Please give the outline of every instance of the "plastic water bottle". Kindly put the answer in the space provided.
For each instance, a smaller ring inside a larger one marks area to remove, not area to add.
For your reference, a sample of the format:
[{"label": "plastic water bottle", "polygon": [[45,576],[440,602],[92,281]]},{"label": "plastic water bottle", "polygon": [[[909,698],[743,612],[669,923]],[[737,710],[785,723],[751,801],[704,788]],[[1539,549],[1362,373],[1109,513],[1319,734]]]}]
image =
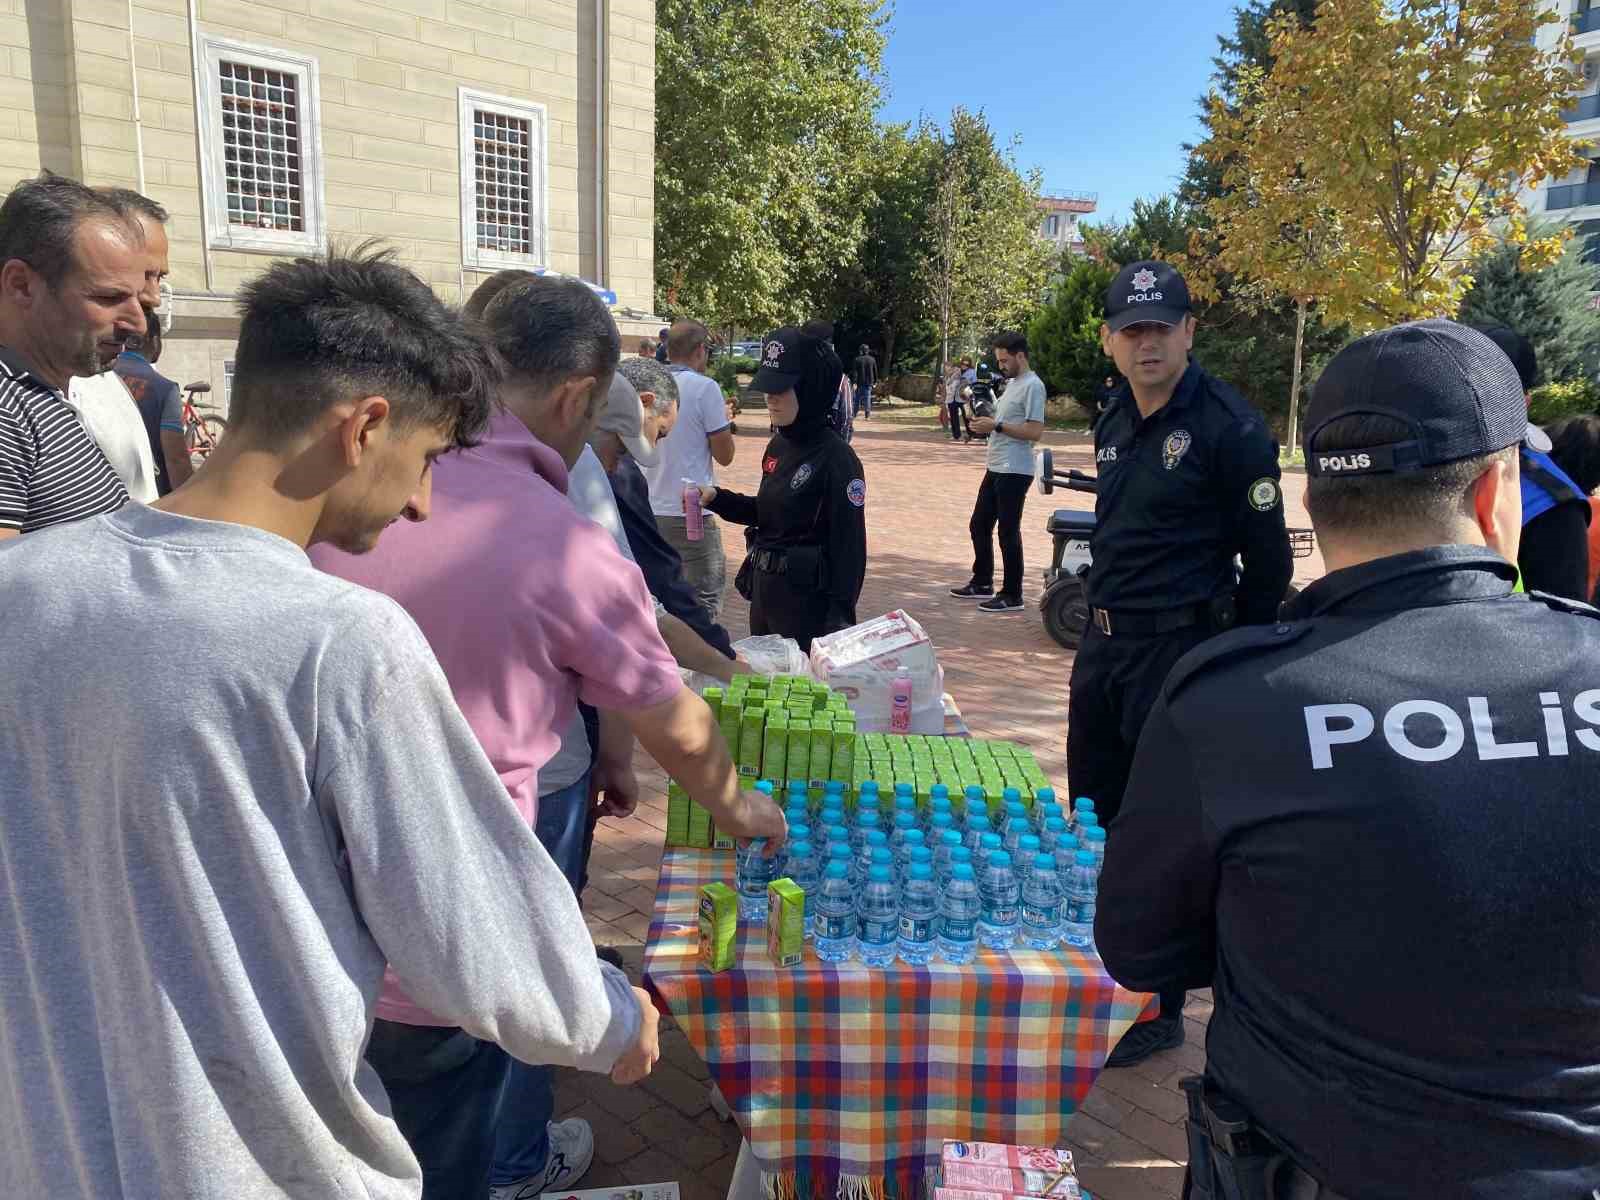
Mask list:
[{"label": "plastic water bottle", "polygon": [[685,538],[690,541],[700,541],[703,537],[703,517],[700,488],[694,481],[684,478],[682,491],[683,505],[685,517]]},{"label": "plastic water bottle", "polygon": [[1012,851],[1014,864],[1022,865],[1027,864],[1031,865],[1041,850],[1040,838],[1031,833],[1027,833],[1019,836],[1017,847]]},{"label": "plastic water bottle", "polygon": [[943,784],[934,784],[930,790],[929,809],[929,818],[941,811],[954,814],[948,787]]},{"label": "plastic water bottle", "polygon": [[1003,843],[999,835],[994,833],[983,833],[980,838],[980,844],[974,855],[974,862],[981,884],[989,862],[995,853],[1004,853]]},{"label": "plastic water bottle", "polygon": [[865,780],[858,790],[857,804],[859,808],[863,803],[867,803],[876,808],[879,804],[879,798],[880,786],[876,780]]},{"label": "plastic water bottle", "polygon": [[1023,943],[1034,950],[1050,951],[1056,949],[1061,937],[1061,885],[1057,874],[1055,857],[1039,853],[1034,859],[1021,893],[1022,907],[1021,921]]},{"label": "plastic water bottle", "polygon": [[965,846],[952,848],[950,856],[950,869],[952,874],[957,866],[965,865],[973,869],[975,883],[977,867],[974,861],[973,852]]},{"label": "plastic water bottle", "polygon": [[950,877],[952,864],[952,851],[961,846],[960,834],[955,829],[946,829],[940,831],[933,844],[933,863],[936,884],[941,890],[947,886]]},{"label": "plastic water bottle", "polygon": [[978,785],[969,785],[964,788],[963,797],[963,815],[969,815],[975,803],[987,808],[984,789]]},{"label": "plastic water bottle", "polygon": [[901,675],[894,679],[891,686],[891,705],[890,728],[891,732],[903,734],[910,733],[913,698],[912,681],[909,676]]},{"label": "plastic water bottle", "polygon": [[816,857],[812,843],[808,840],[790,841],[788,846],[789,858],[787,869],[788,877],[805,893],[805,909],[806,933],[808,938],[813,935],[817,911],[817,893],[821,871],[820,863]]},{"label": "plastic water bottle", "polygon": [[890,868],[884,864],[876,864],[870,870],[857,902],[857,932],[860,958],[867,966],[886,967],[893,963],[897,951],[899,927],[897,898]]},{"label": "plastic water bottle", "polygon": [[1082,840],[1084,832],[1088,829],[1099,826],[1098,814],[1092,810],[1078,809],[1075,814],[1074,834]]},{"label": "plastic water bottle", "polygon": [[792,803],[787,805],[784,811],[786,823],[791,829],[796,823],[809,824],[811,818],[807,806],[803,803],[796,804]]},{"label": "plastic water bottle", "polygon": [[892,853],[886,845],[872,845],[868,874],[871,867],[881,866],[889,870],[891,883],[893,879],[893,865],[894,861]]},{"label": "plastic water bottle", "polygon": [[1003,838],[1003,846],[1009,853],[1016,854],[1020,839],[1023,835],[1032,833],[1032,827],[1025,817],[1009,816]]},{"label": "plastic water bottle", "polygon": [[740,919],[753,923],[765,924],[768,906],[767,887],[776,877],[773,860],[765,856],[766,838],[756,838],[736,851],[736,886]]},{"label": "plastic water bottle", "polygon": [[1052,854],[1068,854],[1062,861],[1071,861],[1069,852],[1075,852],[1078,847],[1076,838],[1068,832],[1064,818],[1057,816],[1048,818],[1039,834],[1041,852]]},{"label": "plastic water bottle", "polygon": [[982,836],[993,833],[985,808],[980,805],[975,811],[969,807],[963,835],[963,844],[975,852],[980,848]]},{"label": "plastic water bottle", "polygon": [[927,851],[924,832],[917,828],[912,828],[906,832],[894,860],[896,882],[903,886],[916,849]]},{"label": "plastic water bottle", "polygon": [[900,905],[898,951],[902,961],[915,967],[930,962],[935,948],[935,927],[939,911],[939,894],[933,880],[931,865],[921,863],[911,866],[903,888]]},{"label": "plastic water bottle", "polygon": [[1002,850],[997,849],[991,852],[980,878],[981,912],[978,929],[979,939],[985,947],[997,950],[1010,949],[1015,942],[1020,916],[1020,889],[1010,855]]},{"label": "plastic water bottle", "polygon": [[825,807],[835,800],[838,807],[842,809],[844,805],[844,794],[845,786],[842,780],[826,780],[824,786],[823,803]]},{"label": "plastic water bottle", "polygon": [[867,832],[856,853],[850,876],[852,884],[856,889],[863,885],[874,859],[874,852],[880,848],[888,855],[887,836],[882,830],[874,829]]},{"label": "plastic water bottle", "polygon": [[860,807],[857,812],[855,824],[851,830],[850,839],[853,848],[860,852],[869,832],[882,832],[881,817],[877,807]]},{"label": "plastic water bottle", "polygon": [[841,797],[826,797],[819,809],[817,816],[817,822],[824,826],[832,824],[845,824],[845,812]]},{"label": "plastic water bottle", "polygon": [[1093,853],[1088,850],[1079,850],[1075,855],[1066,886],[1062,927],[1063,939],[1069,945],[1076,947],[1092,946],[1098,881],[1098,872]]},{"label": "plastic water bottle", "polygon": [[1097,871],[1103,868],[1106,850],[1107,834],[1105,829],[1097,825],[1092,825],[1083,830],[1080,839],[1080,846],[1093,854],[1095,865]]},{"label": "plastic water bottle", "polygon": [[818,956],[822,961],[833,963],[846,962],[854,955],[856,946],[856,925],[855,892],[849,881],[847,863],[835,858],[827,865],[819,895],[815,943]]},{"label": "plastic water bottle", "polygon": [[1040,804],[1053,804],[1059,806],[1055,790],[1051,787],[1045,786],[1036,790],[1034,796],[1034,806],[1036,812]]},{"label": "plastic water bottle", "polygon": [[759,779],[754,786],[754,790],[761,792],[769,797],[773,796],[775,786],[773,782],[765,779]]},{"label": "plastic water bottle", "polygon": [[[927,836],[930,844],[936,844],[941,833],[947,829],[956,831],[953,814],[946,807],[944,810],[932,810],[926,827]],[[956,832],[959,840],[959,831]]]},{"label": "plastic water bottle", "polygon": [[914,786],[906,781],[895,784],[894,803],[894,810],[897,816],[900,811],[907,811],[918,817],[918,810]]},{"label": "plastic water bottle", "polygon": [[823,866],[835,860],[843,861],[846,865],[847,873],[853,858],[853,854],[846,840],[837,839],[829,842],[826,849],[826,856]]},{"label": "plastic water bottle", "polygon": [[830,845],[835,841],[849,843],[850,839],[848,827],[842,822],[824,825],[822,841]]},{"label": "plastic water bottle", "polygon": [[1071,814],[1068,820],[1069,829],[1076,833],[1078,826],[1078,818],[1083,812],[1096,813],[1095,801],[1086,797],[1079,797],[1074,800]]},{"label": "plastic water bottle", "polygon": [[[906,877],[916,866],[927,866],[930,871],[930,877],[933,870],[932,850],[925,845],[914,845],[908,850],[906,858]],[[902,877],[901,884],[902,892],[904,887],[904,877]]]},{"label": "plastic water bottle", "polygon": [[1002,789],[1002,803],[1007,809],[1009,815],[1017,815],[1010,812],[1012,804],[1018,805],[1022,815],[1026,816],[1026,807],[1022,802],[1020,789],[1013,786],[1008,786]]},{"label": "plastic water bottle", "polygon": [[937,942],[938,954],[948,963],[959,965],[970,963],[975,958],[977,949],[977,924],[981,909],[978,887],[970,864],[959,863],[954,866],[951,879],[941,893]]},{"label": "plastic water bottle", "polygon": [[907,835],[912,832],[921,833],[914,814],[901,809],[895,813],[893,828],[889,836],[889,843],[896,865],[900,862]]}]

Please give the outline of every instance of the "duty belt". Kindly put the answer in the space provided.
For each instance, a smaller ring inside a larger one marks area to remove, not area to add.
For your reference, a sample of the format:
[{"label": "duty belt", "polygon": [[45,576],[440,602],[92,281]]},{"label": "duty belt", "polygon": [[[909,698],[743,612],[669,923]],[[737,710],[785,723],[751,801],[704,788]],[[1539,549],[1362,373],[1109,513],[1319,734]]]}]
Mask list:
[{"label": "duty belt", "polygon": [[1206,603],[1160,612],[1118,612],[1096,607],[1091,609],[1092,623],[1106,636],[1146,636],[1162,634],[1210,622],[1212,618],[1211,604]]},{"label": "duty belt", "polygon": [[785,571],[787,560],[787,553],[782,550],[758,549],[752,552],[751,557],[756,569],[768,574],[780,574]]}]

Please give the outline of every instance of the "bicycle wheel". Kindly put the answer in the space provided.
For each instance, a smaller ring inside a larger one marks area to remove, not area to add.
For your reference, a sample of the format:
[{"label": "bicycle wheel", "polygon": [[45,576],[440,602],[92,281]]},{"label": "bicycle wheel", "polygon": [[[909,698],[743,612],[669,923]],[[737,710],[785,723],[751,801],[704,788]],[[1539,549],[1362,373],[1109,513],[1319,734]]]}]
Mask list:
[{"label": "bicycle wheel", "polygon": [[226,422],[223,418],[215,416],[205,416],[197,414],[186,434],[192,464],[197,468],[216,447],[226,429]]}]

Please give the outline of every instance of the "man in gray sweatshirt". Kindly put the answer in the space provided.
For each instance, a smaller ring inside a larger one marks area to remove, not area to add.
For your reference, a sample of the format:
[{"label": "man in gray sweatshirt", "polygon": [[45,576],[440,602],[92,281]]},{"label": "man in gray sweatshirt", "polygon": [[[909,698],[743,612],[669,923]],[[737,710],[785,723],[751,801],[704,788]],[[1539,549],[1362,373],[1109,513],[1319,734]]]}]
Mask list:
[{"label": "man in gray sweatshirt", "polygon": [[313,569],[304,548],[319,541],[364,552],[393,521],[427,519],[433,459],[483,435],[495,376],[486,352],[418,278],[377,254],[278,263],[245,288],[230,433],[189,485],[152,508],[138,505],[0,546],[0,606],[10,626],[0,673],[0,1087],[0,1175],[6,1195],[95,1197],[281,1196],[416,1200],[423,1178],[363,1052],[387,962],[419,1003],[520,1058],[642,1079],[657,1057],[656,1018],[647,996],[596,958],[574,898],[466,724],[426,640],[393,600]]}]

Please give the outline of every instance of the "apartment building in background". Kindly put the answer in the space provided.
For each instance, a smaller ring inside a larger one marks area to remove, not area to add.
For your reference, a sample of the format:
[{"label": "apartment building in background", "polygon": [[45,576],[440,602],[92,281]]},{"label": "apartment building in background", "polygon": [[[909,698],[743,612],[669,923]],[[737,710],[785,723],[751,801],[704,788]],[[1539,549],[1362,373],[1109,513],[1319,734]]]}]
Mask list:
[{"label": "apartment building in background", "polygon": [[1037,204],[1040,214],[1038,232],[1040,237],[1056,246],[1060,250],[1070,250],[1079,256],[1087,252],[1079,227],[1080,218],[1094,212],[1097,208],[1098,194],[1093,192],[1067,192],[1040,196]]},{"label": "apartment building in background", "polygon": [[7,186],[44,168],[97,185],[134,186],[170,210],[172,324],[160,370],[180,382],[210,381],[212,407],[225,412],[238,324],[233,298],[240,284],[273,260],[381,237],[447,300],[459,303],[489,273],[516,266],[578,276],[609,297],[624,335],[653,335],[654,15],[651,0],[70,0],[0,0],[0,179]]},{"label": "apartment building in background", "polygon": [[[1567,18],[1574,48],[1585,56],[1576,68],[1583,80],[1582,93],[1563,114],[1569,137],[1594,143],[1583,151],[1587,161],[1566,178],[1549,180],[1536,189],[1528,201],[1529,213],[1569,222],[1579,234],[1591,236],[1587,256],[1590,262],[1600,264],[1600,234],[1600,0],[1541,0],[1545,7]],[[1560,24],[1542,26],[1538,38],[1543,47],[1552,49],[1565,29]]]}]

